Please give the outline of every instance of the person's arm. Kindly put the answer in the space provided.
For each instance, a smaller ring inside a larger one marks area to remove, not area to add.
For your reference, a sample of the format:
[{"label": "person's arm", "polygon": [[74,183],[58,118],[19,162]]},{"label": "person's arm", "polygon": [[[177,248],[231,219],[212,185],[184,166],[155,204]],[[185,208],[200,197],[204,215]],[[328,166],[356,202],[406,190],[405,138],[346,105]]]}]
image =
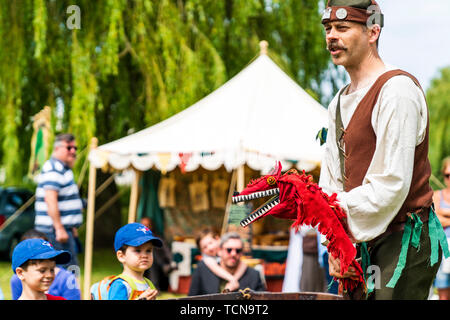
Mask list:
[{"label": "person's arm", "polygon": [[450,209],[442,208],[440,206],[440,200],[441,202],[440,195],[440,191],[435,191],[433,195],[433,200],[435,207],[435,211],[438,218],[444,228],[450,226]]},{"label": "person's arm", "polygon": [[53,221],[53,225],[55,230],[56,241],[62,243],[68,242],[69,236],[62,223],[60,213],[58,206],[58,190],[46,189],[44,199],[48,209],[47,213]]},{"label": "person's arm", "polygon": [[213,273],[217,276],[223,279],[228,281],[228,282],[225,287],[225,289],[230,289],[228,290],[233,291],[239,288],[239,284],[238,279],[233,275],[224,269],[219,265],[217,263],[213,258],[208,257],[204,257],[203,260],[205,264],[210,270]]},{"label": "person's arm", "polygon": [[151,288],[147,288],[138,298],[138,300],[156,300],[156,298],[159,292],[157,289]]},{"label": "person's arm", "polygon": [[342,275],[341,274],[340,263],[340,259],[338,258],[333,258],[331,254],[328,255],[329,268],[329,272],[330,276],[338,278],[350,278],[354,280],[358,280],[359,278],[354,267],[351,266],[347,269],[349,270]]},{"label": "person's arm", "polygon": [[15,274],[11,277],[10,282],[10,284],[12,296],[12,300],[18,300],[22,293],[22,283],[20,279],[18,278],[16,274]]},{"label": "person's arm", "polygon": [[[240,285],[239,283],[239,279],[241,279],[247,269],[247,264],[242,261],[240,261],[236,271],[234,275],[232,275],[233,279],[226,284],[225,289],[227,289],[231,291],[234,291],[238,289]],[[225,270],[224,270],[225,272],[227,271]]]},{"label": "person's arm", "polygon": [[448,227],[450,226],[450,218],[447,217],[437,213],[437,216],[443,228]]},{"label": "person's arm", "polygon": [[237,280],[239,280],[244,274],[247,269],[247,264],[245,262],[241,261],[240,261],[236,271],[234,275],[232,276]]}]

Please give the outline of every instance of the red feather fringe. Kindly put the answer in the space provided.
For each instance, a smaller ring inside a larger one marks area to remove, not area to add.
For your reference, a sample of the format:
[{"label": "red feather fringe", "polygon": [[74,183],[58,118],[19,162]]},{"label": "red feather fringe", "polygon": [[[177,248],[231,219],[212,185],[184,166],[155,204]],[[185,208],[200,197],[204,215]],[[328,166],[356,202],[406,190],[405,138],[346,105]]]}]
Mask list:
[{"label": "red feather fringe", "polygon": [[341,265],[341,276],[352,266],[356,270],[359,280],[354,280],[347,278],[341,279],[344,290],[353,290],[361,283],[365,285],[363,271],[359,263],[355,260],[356,254],[356,249],[350,239],[346,219],[346,214],[339,205],[336,198],[336,194],[329,196],[323,192],[317,184],[313,183],[311,177],[304,175],[293,174],[283,177],[286,182],[295,186],[292,190],[297,190],[295,195],[297,206],[297,218],[292,227],[297,229],[302,225],[309,225],[313,227],[317,227],[319,232],[324,235],[329,242],[327,246],[328,252],[335,258],[339,258]]}]

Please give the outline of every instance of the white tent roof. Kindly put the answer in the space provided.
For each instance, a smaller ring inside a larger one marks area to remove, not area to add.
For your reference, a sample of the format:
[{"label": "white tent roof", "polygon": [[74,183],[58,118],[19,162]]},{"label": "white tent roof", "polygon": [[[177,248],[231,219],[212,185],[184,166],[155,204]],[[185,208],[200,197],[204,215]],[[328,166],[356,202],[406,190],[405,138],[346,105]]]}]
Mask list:
[{"label": "white tent roof", "polygon": [[323,150],[316,138],[318,131],[327,125],[327,111],[288,76],[266,55],[262,54],[238,74],[222,86],[190,107],[168,119],[146,129],[101,146],[90,152],[89,159],[94,166],[101,167],[108,163],[116,169],[123,170],[131,166],[143,171],[154,167],[163,171],[170,171],[180,164],[180,153],[191,154],[186,166],[185,171],[192,171],[201,166],[209,170],[216,170],[223,164],[227,170],[232,170],[245,163],[254,169],[264,171],[272,168],[276,160],[282,161],[283,169],[293,165],[285,160],[296,160],[298,169],[311,170],[320,163]]}]

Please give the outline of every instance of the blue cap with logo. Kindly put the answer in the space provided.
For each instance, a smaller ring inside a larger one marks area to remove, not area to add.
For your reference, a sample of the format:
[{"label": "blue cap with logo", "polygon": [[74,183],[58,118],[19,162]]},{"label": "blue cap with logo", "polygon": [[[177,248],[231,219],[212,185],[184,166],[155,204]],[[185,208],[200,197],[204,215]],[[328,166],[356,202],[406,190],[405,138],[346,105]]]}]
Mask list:
[{"label": "blue cap with logo", "polygon": [[141,245],[149,241],[151,241],[153,245],[160,248],[163,244],[160,238],[154,236],[150,229],[142,224],[138,223],[131,223],[122,227],[116,232],[114,244],[115,251],[118,251],[123,245],[127,245],[136,247]]},{"label": "blue cap with logo", "polygon": [[15,247],[13,252],[12,259],[12,268],[15,274],[17,268],[24,264],[27,260],[38,260],[55,259],[56,264],[66,264],[71,260],[71,256],[70,252],[62,250],[55,250],[51,243],[45,240],[35,238],[37,239],[28,239],[21,242]]}]

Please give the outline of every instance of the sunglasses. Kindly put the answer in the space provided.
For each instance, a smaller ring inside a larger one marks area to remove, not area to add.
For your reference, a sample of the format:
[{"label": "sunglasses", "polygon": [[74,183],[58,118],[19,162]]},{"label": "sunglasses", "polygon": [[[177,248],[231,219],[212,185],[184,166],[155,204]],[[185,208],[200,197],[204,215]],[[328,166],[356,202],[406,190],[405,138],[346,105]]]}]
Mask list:
[{"label": "sunglasses", "polygon": [[243,249],[241,248],[225,248],[225,250],[226,250],[228,254],[232,254],[231,253],[233,250],[236,251],[236,254],[240,254],[241,253]]},{"label": "sunglasses", "polygon": [[450,178],[450,173],[448,174],[444,174],[444,177],[448,179]]},{"label": "sunglasses", "polygon": [[73,149],[75,151],[77,151],[78,148],[75,146],[66,146],[66,148],[69,152],[70,151]]}]

